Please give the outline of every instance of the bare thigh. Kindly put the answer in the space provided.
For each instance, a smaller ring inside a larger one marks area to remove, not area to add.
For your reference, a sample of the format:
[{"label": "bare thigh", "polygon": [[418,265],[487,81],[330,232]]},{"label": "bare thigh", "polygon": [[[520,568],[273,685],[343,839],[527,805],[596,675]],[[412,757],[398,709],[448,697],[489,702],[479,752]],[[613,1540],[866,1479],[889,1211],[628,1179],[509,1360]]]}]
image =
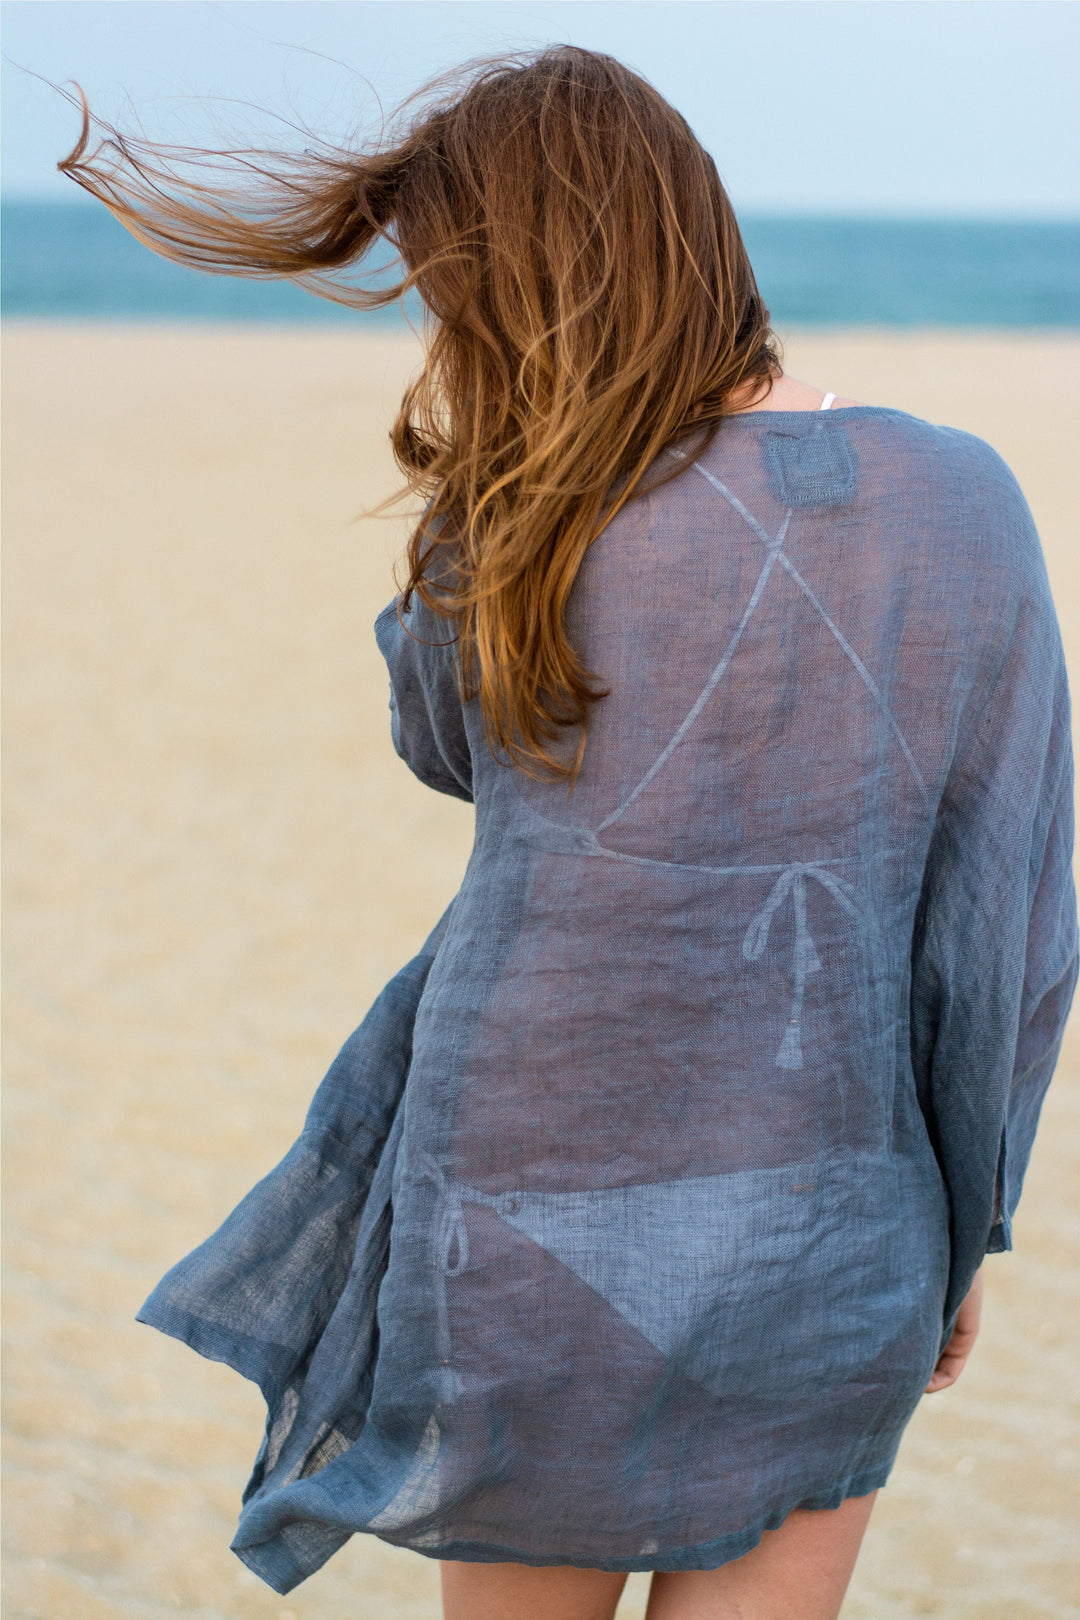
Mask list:
[{"label": "bare thigh", "polygon": [[[653,1574],[646,1620],[837,1620],[876,1495],[871,1493],[828,1511],[795,1510],[778,1530],[766,1533],[760,1545],[741,1558],[712,1571]],[[444,1620],[612,1620],[627,1577],[621,1574],[567,1567],[541,1568],[505,1563],[487,1564],[441,1562]]]},{"label": "bare thigh", "polygon": [[836,1510],[794,1510],[778,1530],[766,1532],[760,1544],[741,1558],[712,1571],[654,1574],[645,1620],[837,1620],[877,1492],[847,1500]]},{"label": "bare thigh", "polygon": [[612,1620],[627,1577],[623,1574],[561,1566],[542,1568],[503,1563],[484,1564],[442,1561],[441,1568],[444,1620]]}]

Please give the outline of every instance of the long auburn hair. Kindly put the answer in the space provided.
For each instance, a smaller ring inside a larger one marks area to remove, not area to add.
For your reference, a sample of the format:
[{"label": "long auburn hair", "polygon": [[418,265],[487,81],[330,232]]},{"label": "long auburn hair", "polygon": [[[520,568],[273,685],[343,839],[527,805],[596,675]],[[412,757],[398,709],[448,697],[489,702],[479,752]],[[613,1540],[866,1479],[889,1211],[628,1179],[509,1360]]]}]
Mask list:
[{"label": "long auburn hair", "polygon": [[[391,435],[407,488],[428,501],[408,543],[404,606],[415,592],[457,631],[464,698],[479,696],[489,744],[535,778],[577,778],[590,705],[604,695],[567,637],[567,600],[588,547],[627,501],[680,470],[655,465],[664,448],[691,436],[697,454],[709,443],[734,398],[757,398],[780,371],[775,343],[733,211],[712,161],[683,119],[649,83],[607,55],[561,45],[536,53],[474,62],[409,99],[387,137],[366,153],[323,143],[300,152],[177,148],[132,137],[91,115],[81,89],[82,135],[59,169],[105,204],[136,238],[169,259],[217,273],[290,279],[321,296],[362,308],[385,307],[415,287],[428,311],[424,366],[405,393]],[[360,263],[379,240],[390,245],[401,274],[392,282],[366,277]],[[550,745],[574,725],[580,732],[572,761]]]}]

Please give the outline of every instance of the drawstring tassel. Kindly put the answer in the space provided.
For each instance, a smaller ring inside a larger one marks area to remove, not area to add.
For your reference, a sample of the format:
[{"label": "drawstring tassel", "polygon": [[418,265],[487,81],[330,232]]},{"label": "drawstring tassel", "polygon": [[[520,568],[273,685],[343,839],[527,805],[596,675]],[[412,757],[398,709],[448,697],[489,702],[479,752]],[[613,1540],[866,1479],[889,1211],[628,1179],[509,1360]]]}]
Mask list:
[{"label": "drawstring tassel", "polygon": [[791,892],[795,915],[794,966],[795,982],[791,1011],[783,1037],[774,1059],[774,1065],[788,1069],[801,1069],[804,1065],[801,1024],[806,981],[810,975],[823,969],[807,923],[806,879],[813,876],[850,914],[861,920],[853,886],[816,863],[793,861],[780,872],[764,904],[751,920],[743,940],[742,949],[745,960],[757,960],[766,949],[773,916]]},{"label": "drawstring tassel", "polygon": [[461,1377],[451,1364],[451,1344],[446,1279],[460,1274],[469,1264],[469,1246],[460,1193],[431,1154],[424,1153],[422,1157],[426,1168],[438,1188],[434,1222],[434,1264],[439,1365],[437,1377],[440,1404],[451,1404],[463,1395],[464,1387]]}]

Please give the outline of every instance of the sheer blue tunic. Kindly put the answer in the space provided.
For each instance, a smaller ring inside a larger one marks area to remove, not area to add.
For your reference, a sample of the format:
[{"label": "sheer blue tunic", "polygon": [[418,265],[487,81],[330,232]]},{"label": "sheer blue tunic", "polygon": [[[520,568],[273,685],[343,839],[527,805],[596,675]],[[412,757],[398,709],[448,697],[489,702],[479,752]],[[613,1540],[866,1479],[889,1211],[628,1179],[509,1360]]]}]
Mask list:
[{"label": "sheer blue tunic", "polygon": [[829,1507],[885,1484],[901,1438],[983,1254],[1009,1247],[1011,1221],[1078,974],[1069,699],[1062,645],[1039,539],[1015,479],[986,443],[894,410],[861,406],[827,414],[756,412],[727,420],[709,450],[625,508],[589,550],[568,607],[570,637],[609,692],[594,709],[577,789],[531,780],[489,750],[477,701],[461,702],[453,630],[418,602],[384,609],[375,632],[389,667],[394,745],[421,781],[476,805],[475,844],[460,891],[419,954],[387,986],[318,1087],[297,1143],[204,1243],[166,1274],[137,1315],[260,1384],[269,1416],[231,1547],[276,1592],[291,1591],[358,1530],[438,1558],[637,1570],[707,1569],[742,1555],[795,1507]]}]

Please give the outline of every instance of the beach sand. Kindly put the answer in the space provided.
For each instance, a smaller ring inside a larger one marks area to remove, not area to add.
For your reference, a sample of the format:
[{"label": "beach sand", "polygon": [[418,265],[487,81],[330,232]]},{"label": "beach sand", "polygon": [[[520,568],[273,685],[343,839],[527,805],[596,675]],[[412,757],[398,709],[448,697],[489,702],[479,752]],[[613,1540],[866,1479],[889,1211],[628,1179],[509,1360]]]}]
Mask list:
[{"label": "beach sand", "polygon": [[[132,1318],[163,1271],[203,1239],[291,1145],[323,1070],[387,978],[410,956],[457,887],[470,845],[470,809],[422,789],[391,752],[386,679],[370,627],[392,592],[391,563],[405,533],[400,519],[352,519],[395,486],[386,433],[392,406],[418,354],[410,337],[302,330],[26,326],[6,333],[7,1201],[7,1620],[391,1620],[437,1616],[437,1563],[360,1535],[288,1598],[271,1593],[228,1549],[265,1415],[257,1389]],[[988,1261],[985,1325],[975,1358],[957,1387],[923,1402],[874,1514],[844,1620],[1062,1620],[1080,1615],[1076,1272],[1080,1239],[1080,1025],[1073,1021],[1034,1155],[1011,1254]],[[1080,585],[1074,466],[1080,417],[1080,336],[793,333],[787,369],[820,386],[968,429],[988,439],[1015,469],[1039,521],[1078,690],[1080,685]],[[646,1577],[633,1577],[619,1612],[641,1615]]]}]

